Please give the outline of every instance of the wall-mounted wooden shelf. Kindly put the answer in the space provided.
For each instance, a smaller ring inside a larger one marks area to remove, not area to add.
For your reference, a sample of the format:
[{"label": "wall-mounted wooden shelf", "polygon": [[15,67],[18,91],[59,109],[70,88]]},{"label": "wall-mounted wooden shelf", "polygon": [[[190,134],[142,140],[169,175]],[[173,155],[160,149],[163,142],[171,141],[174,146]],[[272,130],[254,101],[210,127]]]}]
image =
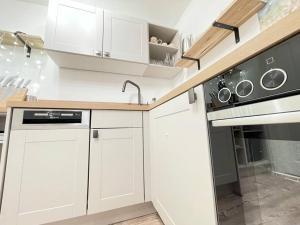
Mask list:
[{"label": "wall-mounted wooden shelf", "polygon": [[[238,28],[257,12],[264,7],[266,3],[262,0],[235,0],[221,15],[216,21],[218,23],[228,25],[232,27]],[[209,52],[214,47],[228,36],[229,36],[232,30],[224,29],[214,26],[212,26],[202,35],[184,55],[186,57],[197,59],[199,59]],[[177,67],[190,67],[195,61],[183,59],[180,59],[176,64]]]},{"label": "wall-mounted wooden shelf", "polygon": [[[24,40],[24,41],[27,45],[34,49],[43,49],[44,43],[44,42],[41,37],[37,36],[29,35],[22,33],[18,35]],[[1,43],[0,44],[7,45],[15,46],[19,46],[23,47],[24,45],[16,36],[14,33],[5,31],[0,31],[0,39],[3,39]]]}]

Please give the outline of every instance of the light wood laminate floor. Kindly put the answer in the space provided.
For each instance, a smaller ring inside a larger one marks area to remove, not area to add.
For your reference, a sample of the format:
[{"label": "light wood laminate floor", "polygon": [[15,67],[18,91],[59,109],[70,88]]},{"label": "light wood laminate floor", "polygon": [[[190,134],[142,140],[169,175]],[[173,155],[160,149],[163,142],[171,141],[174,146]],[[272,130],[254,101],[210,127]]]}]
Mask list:
[{"label": "light wood laminate floor", "polygon": [[150,214],[152,215],[143,216],[145,217],[140,217],[135,219],[122,222],[114,224],[115,225],[164,225],[163,223],[157,214]]}]

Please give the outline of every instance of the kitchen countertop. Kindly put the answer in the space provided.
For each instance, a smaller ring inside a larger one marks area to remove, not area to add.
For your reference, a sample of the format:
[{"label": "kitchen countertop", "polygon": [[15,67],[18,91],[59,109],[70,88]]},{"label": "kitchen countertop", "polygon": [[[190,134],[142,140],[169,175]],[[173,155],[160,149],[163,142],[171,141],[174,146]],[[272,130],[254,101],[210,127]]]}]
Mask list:
[{"label": "kitchen countertop", "polygon": [[263,31],[258,35],[224,57],[212,65],[200,72],[189,80],[180,85],[150,105],[142,105],[121,103],[91,102],[64,101],[42,100],[36,102],[14,101],[7,102],[6,106],[12,108],[16,107],[21,108],[44,108],[87,109],[122,110],[144,111],[148,111],[166,102],[187,91],[191,88],[195,87],[240,63],[258,54],[268,48],[300,32],[300,8],[294,12],[267,29]]},{"label": "kitchen countertop", "polygon": [[111,110],[123,110],[142,111],[146,111],[150,110],[150,105],[144,105],[132,104],[122,103],[100,102],[94,102],[72,101],[67,101],[47,100],[41,100],[37,101],[10,101],[6,103],[7,107],[16,108],[44,108],[65,109],[91,109],[98,110],[96,109]]}]

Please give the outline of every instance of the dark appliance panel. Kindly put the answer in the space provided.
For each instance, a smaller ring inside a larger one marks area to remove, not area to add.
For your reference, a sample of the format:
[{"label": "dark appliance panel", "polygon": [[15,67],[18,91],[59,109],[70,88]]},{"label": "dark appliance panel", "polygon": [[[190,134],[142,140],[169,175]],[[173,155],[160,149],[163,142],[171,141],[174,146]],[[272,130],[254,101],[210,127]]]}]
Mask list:
[{"label": "dark appliance panel", "polygon": [[300,35],[298,35],[276,46],[269,49],[255,57],[210,80],[204,84],[205,95],[208,108],[209,111],[211,111],[248,103],[266,100],[280,96],[285,96],[297,93],[300,91],[300,77],[297,71],[300,71],[300,65],[299,61],[300,57]]}]

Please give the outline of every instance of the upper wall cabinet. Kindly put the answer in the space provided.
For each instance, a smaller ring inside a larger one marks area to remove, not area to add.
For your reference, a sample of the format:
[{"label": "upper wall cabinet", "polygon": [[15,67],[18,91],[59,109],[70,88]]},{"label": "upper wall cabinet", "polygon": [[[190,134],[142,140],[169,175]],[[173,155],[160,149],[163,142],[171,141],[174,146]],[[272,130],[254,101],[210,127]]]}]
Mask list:
[{"label": "upper wall cabinet", "polygon": [[93,6],[87,5],[73,1],[67,0],[51,0],[49,4],[48,19],[45,41],[45,47],[52,50],[89,55],[98,55],[102,52],[103,24],[103,10],[97,8]]},{"label": "upper wall cabinet", "polygon": [[52,0],[49,5],[48,20],[45,44],[46,48],[50,50],[94,56],[142,63],[149,63],[148,31],[148,26],[147,22],[142,20],[123,16],[93,6],[80,3],[70,0]]},{"label": "upper wall cabinet", "polygon": [[127,17],[114,13],[104,10],[104,29],[103,52],[103,57],[109,57],[119,59],[126,60],[143,63],[149,63],[149,49],[147,39],[148,41],[148,25],[146,21]]},{"label": "upper wall cabinet", "polygon": [[[149,64],[149,57],[154,54],[161,56],[158,60],[162,61],[166,58],[165,53],[169,51],[177,51],[178,49],[171,47],[153,44],[149,55],[149,40],[150,36],[155,35],[161,38],[160,32],[166,33],[162,29],[158,29],[158,34],[152,32],[153,25],[150,26],[151,33],[149,30],[149,24],[144,20],[121,15],[105,10],[98,8],[96,4],[89,4],[83,3],[78,0],[49,0],[48,19],[45,38],[45,44],[48,54],[59,67],[82,70],[108,72],[110,73],[157,77],[166,78],[172,78],[181,70],[173,67]],[[166,43],[171,41],[166,39]]]}]

